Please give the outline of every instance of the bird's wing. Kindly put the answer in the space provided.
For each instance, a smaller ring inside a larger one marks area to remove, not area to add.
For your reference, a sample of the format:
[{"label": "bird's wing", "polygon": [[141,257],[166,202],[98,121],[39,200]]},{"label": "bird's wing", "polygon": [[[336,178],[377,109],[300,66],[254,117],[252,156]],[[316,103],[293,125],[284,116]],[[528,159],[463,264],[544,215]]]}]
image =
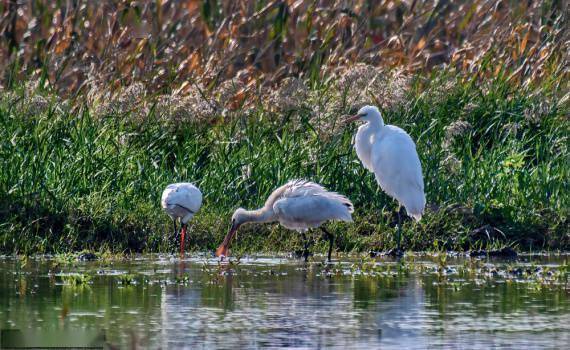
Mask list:
[{"label": "bird's wing", "polygon": [[327,191],[325,188],[318,184],[307,180],[302,179],[293,180],[287,183],[286,188],[283,193],[283,197],[295,197],[311,195],[316,194],[326,193]]},{"label": "bird's wing", "polygon": [[315,183],[306,180],[300,179],[290,180],[290,181],[273,191],[266,201],[265,204],[266,207],[272,207],[275,202],[280,199],[286,197],[294,197],[311,193],[321,193],[326,191],[323,187]]},{"label": "bird's wing", "polygon": [[283,197],[274,203],[273,209],[279,220],[283,223],[296,223],[312,227],[318,226],[323,222],[329,220],[335,220],[352,221],[351,215],[352,203],[346,199],[349,205],[339,201],[336,197],[331,197],[321,194],[308,194],[308,195],[289,197]]},{"label": "bird's wing", "polygon": [[199,189],[190,183],[179,183],[175,184],[169,185],[163,193],[163,206],[173,207],[175,206],[192,213],[196,213],[202,205],[202,195]]},{"label": "bird's wing", "polygon": [[[302,219],[304,214],[314,218],[319,218],[317,210],[323,210],[324,218],[332,212],[325,210],[335,208],[336,217],[328,217],[323,220],[327,220],[336,218],[347,221],[351,220],[351,214],[354,210],[352,202],[344,196],[337,193],[328,191],[322,186],[316,183],[306,180],[301,179],[291,180],[291,181],[275,190],[270,196],[266,202],[265,207],[272,207],[277,215],[285,208],[289,208],[289,212],[284,214],[290,219],[296,218]],[[305,214],[302,210],[306,210]]]},{"label": "bird's wing", "polygon": [[306,180],[299,179],[301,180],[294,180],[289,182],[289,185],[283,193],[282,196],[284,198],[290,198],[310,196],[321,196],[331,201],[336,202],[347,207],[349,212],[353,213],[353,205],[351,201],[346,197],[342,195],[335,192],[329,191],[322,186],[316,183]]},{"label": "bird's wing", "polygon": [[416,149],[415,144],[409,135],[399,128],[393,127],[393,132],[388,133],[374,143],[372,151],[372,160],[373,170],[380,183],[398,183],[402,182],[419,189],[423,191],[424,187],[421,165]]},{"label": "bird's wing", "polygon": [[382,189],[389,195],[393,197],[403,204],[410,213],[421,213],[425,204],[424,184],[421,165],[414,142],[409,135],[399,128],[392,127],[387,134],[374,143],[372,152],[373,168],[376,178]]}]

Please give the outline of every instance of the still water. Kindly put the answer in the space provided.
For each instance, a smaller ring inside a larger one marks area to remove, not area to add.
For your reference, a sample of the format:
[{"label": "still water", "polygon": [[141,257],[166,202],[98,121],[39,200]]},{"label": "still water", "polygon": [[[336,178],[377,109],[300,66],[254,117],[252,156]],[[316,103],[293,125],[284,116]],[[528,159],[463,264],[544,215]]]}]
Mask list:
[{"label": "still water", "polygon": [[509,261],[439,256],[412,256],[396,261],[385,258],[349,258],[328,266],[318,261],[307,264],[295,259],[258,257],[242,258],[238,263],[222,264],[207,255],[181,260],[173,256],[149,255],[125,260],[102,260],[91,262],[64,261],[44,256],[25,260],[12,257],[0,258],[0,326],[4,329],[78,330],[83,329],[103,330],[109,343],[117,347],[214,349],[269,348],[321,349],[430,348],[568,348],[570,341],[570,293],[568,256],[529,256]]}]

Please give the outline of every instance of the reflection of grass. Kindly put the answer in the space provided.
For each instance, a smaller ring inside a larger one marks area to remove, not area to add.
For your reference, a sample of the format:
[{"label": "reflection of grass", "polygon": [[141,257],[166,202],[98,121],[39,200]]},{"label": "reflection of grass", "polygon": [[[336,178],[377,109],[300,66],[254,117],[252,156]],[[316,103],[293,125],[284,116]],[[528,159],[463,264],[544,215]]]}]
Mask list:
[{"label": "reflection of grass", "polygon": [[224,276],[231,275],[235,273],[237,268],[240,264],[240,258],[236,259],[231,259],[224,262],[218,261],[216,265],[209,265],[206,261],[202,265],[202,271],[204,275],[210,283],[217,284],[223,281]]},{"label": "reflection of grass", "polygon": [[62,274],[61,279],[65,286],[76,287],[80,287],[85,286],[91,283],[91,276],[90,276],[86,274],[66,274],[68,275],[63,275]]}]

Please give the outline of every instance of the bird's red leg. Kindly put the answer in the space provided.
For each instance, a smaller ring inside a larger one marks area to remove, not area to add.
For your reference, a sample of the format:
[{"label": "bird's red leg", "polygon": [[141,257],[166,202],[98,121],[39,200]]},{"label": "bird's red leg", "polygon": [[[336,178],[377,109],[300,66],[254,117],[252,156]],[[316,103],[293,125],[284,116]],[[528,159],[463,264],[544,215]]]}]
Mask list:
[{"label": "bird's red leg", "polygon": [[180,253],[182,257],[184,254],[185,237],[186,231],[186,224],[182,225],[181,236],[181,240]]}]

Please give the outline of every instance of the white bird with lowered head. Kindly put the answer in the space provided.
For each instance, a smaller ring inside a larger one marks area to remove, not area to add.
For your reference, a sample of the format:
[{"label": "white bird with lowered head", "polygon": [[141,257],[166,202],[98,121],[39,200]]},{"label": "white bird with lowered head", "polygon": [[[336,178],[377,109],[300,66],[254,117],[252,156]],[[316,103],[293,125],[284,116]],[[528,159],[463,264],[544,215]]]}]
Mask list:
[{"label": "white bird with lowered head", "polygon": [[[362,121],[366,123],[359,127],[355,139],[355,149],[358,157],[365,168],[374,173],[377,181],[383,191],[398,201],[399,205],[405,207],[407,214],[417,221],[421,219],[426,203],[421,163],[414,142],[408,133],[399,127],[392,125],[385,125],[379,109],[374,106],[363,106],[356,115],[349,118],[345,122]],[[398,210],[397,254],[401,254],[400,246],[401,234],[401,219],[400,210]]]},{"label": "white bird with lowered head", "polygon": [[[277,221],[286,228],[296,230],[304,234],[308,229],[320,227],[329,241],[328,260],[330,262],[334,236],[321,226],[325,221],[334,220],[352,222],[353,205],[349,199],[337,193],[328,191],[320,185],[306,180],[292,180],[275,190],[268,198],[262,208],[249,211],[239,207],[232,216],[231,227],[223,242],[216,250],[216,256],[227,256],[230,243],[240,226],[245,223],[252,222],[264,223]],[[305,261],[307,258],[307,248],[305,244]]]},{"label": "white bird with lowered head", "polygon": [[173,219],[174,235],[175,237],[177,229],[176,224],[177,220],[179,220],[181,224],[181,240],[180,251],[182,256],[184,254],[185,236],[188,222],[193,218],[200,208],[202,203],[202,193],[197,187],[190,183],[175,183],[168,185],[162,194],[161,201],[161,206],[166,213]]}]

